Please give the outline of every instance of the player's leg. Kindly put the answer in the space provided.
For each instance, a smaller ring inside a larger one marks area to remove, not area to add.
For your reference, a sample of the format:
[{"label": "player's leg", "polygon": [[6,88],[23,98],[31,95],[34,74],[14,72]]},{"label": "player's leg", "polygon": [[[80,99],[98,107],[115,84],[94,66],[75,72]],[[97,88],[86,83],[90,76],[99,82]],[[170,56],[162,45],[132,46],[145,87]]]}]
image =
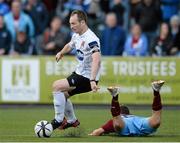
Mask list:
[{"label": "player's leg", "polygon": [[67,99],[65,107],[65,115],[67,118],[68,123],[74,123],[77,119],[75,115],[73,106],[71,101],[69,100],[71,99]]},{"label": "player's leg", "polygon": [[124,126],[125,124],[121,116],[120,117],[121,111],[121,107],[118,101],[118,97],[119,89],[118,87],[109,87],[108,90],[112,96],[111,107],[111,113],[113,117],[113,124],[115,131],[117,131],[121,130]]},{"label": "player's leg", "polygon": [[153,93],[154,95],[153,99],[152,108],[153,112],[151,117],[149,119],[150,126],[154,128],[158,128],[160,126],[161,120],[162,105],[161,100],[160,90],[162,86],[165,82],[161,80],[157,81],[152,82]]},{"label": "player's leg", "polygon": [[52,121],[51,123],[53,127],[53,129],[55,129],[59,127],[62,123],[64,118],[64,114],[66,99],[65,95],[63,91],[69,88],[70,87],[68,82],[67,79],[61,79],[63,80],[58,80],[53,83],[53,95],[54,101],[53,99],[55,113],[55,117]]},{"label": "player's leg", "polygon": [[117,131],[121,130],[124,126],[124,122],[121,117],[120,115],[121,113],[121,108],[119,104],[118,99],[119,88],[117,87],[109,87],[107,88],[111,95],[112,95],[111,108],[111,113],[113,117],[114,118],[108,121],[102,126],[100,128],[96,129],[88,135],[96,136],[99,136],[103,134],[104,133],[108,133]]},{"label": "player's leg", "polygon": [[70,127],[76,127],[80,125],[80,123],[76,117],[74,111],[72,103],[70,100],[71,99],[67,99],[65,106],[65,116],[67,120],[65,121],[67,122],[65,122],[61,125],[59,129],[66,129]]},{"label": "player's leg", "polygon": [[[67,92],[65,92],[66,97],[70,97],[76,94],[78,94],[86,92],[91,91],[90,81],[89,79],[75,73],[72,74],[72,75],[67,78],[68,82],[70,86],[71,87],[75,87],[74,89],[70,90]],[[66,124],[64,124],[59,128],[61,129],[65,129],[71,127],[76,127],[81,124],[80,123],[75,116],[73,106],[70,100],[67,100],[66,104],[65,105],[65,112],[67,119],[67,120]]]}]

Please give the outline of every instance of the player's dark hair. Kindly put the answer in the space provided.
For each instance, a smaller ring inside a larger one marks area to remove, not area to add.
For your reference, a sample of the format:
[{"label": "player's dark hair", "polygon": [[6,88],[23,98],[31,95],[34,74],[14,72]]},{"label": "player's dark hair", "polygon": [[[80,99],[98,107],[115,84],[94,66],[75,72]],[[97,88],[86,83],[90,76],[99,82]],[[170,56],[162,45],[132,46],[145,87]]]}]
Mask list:
[{"label": "player's dark hair", "polygon": [[87,16],[85,12],[80,10],[75,10],[73,11],[72,12],[70,16],[72,16],[76,14],[77,14],[78,20],[80,22],[84,20],[87,25]]},{"label": "player's dark hair", "polygon": [[121,114],[126,114],[126,115],[130,114],[129,108],[128,107],[124,105],[120,105],[121,109]]}]

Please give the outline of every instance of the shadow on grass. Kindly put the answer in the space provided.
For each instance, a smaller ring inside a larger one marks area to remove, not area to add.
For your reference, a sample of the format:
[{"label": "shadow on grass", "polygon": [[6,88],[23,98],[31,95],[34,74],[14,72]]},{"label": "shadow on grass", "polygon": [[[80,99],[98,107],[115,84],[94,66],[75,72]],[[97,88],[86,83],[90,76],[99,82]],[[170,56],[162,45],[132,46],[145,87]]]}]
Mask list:
[{"label": "shadow on grass", "polygon": [[164,134],[153,135],[141,136],[120,136],[116,134],[112,133],[113,134],[105,134],[102,136],[115,137],[120,138],[118,137],[125,138],[130,138],[128,137],[137,138],[153,138],[166,137],[180,137],[180,134],[168,134],[170,135]]},{"label": "shadow on grass", "polygon": [[71,128],[67,130],[65,130],[62,136],[63,137],[76,138],[82,138],[83,136],[83,138],[87,135],[85,129],[84,128],[80,126],[80,127],[75,128]]},{"label": "shadow on grass", "polygon": [[180,134],[160,134],[159,135],[155,135],[152,137],[180,137]]}]

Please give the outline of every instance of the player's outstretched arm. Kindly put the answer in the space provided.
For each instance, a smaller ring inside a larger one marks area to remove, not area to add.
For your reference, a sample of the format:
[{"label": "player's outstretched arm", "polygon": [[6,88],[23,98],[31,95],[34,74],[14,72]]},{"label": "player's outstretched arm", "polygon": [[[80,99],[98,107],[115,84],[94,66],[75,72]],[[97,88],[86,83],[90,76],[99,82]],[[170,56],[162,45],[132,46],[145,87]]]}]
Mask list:
[{"label": "player's outstretched arm", "polygon": [[87,135],[94,136],[99,136],[103,134],[104,133],[104,129],[103,128],[99,128],[97,129],[96,129],[92,132],[89,134]]},{"label": "player's outstretched arm", "polygon": [[[99,52],[96,52],[92,54],[92,64],[91,75],[90,80],[93,81],[94,80],[95,81],[96,77],[97,74],[100,67],[101,61],[101,56]],[[97,91],[98,89],[98,88],[95,82],[90,82],[92,83],[91,84],[92,91]]]},{"label": "player's outstretched arm", "polygon": [[61,51],[56,54],[56,59],[57,63],[61,58],[62,60],[63,55],[70,52],[71,50],[70,45],[69,47],[69,43],[67,43],[63,48]]}]

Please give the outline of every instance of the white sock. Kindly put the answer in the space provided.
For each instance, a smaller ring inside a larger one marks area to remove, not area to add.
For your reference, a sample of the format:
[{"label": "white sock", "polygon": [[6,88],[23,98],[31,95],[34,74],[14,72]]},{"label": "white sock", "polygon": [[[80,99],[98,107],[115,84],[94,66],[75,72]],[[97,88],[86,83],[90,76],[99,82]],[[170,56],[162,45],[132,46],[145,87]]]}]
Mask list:
[{"label": "white sock", "polygon": [[54,100],[53,99],[54,104],[55,114],[55,118],[58,122],[62,122],[64,118],[65,104],[66,101],[65,96],[63,92],[53,92]]},{"label": "white sock", "polygon": [[69,98],[68,100],[67,98],[67,101],[65,105],[65,116],[67,117],[67,121],[68,123],[72,123],[76,121],[77,119],[75,115],[72,103]]}]

